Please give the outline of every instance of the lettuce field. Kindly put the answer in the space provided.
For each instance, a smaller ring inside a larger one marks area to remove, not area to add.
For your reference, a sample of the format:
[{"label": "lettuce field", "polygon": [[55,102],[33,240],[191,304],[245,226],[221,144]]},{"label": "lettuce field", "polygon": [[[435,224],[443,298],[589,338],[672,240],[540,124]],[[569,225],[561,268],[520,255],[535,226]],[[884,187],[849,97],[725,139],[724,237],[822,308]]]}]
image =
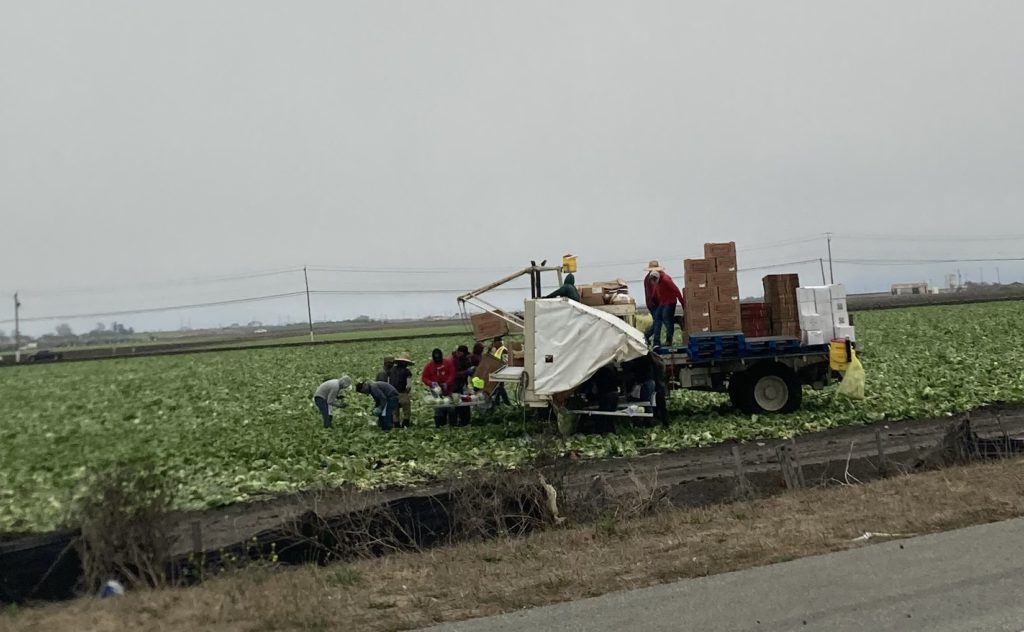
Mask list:
[{"label": "lettuce field", "polygon": [[[371,423],[369,398],[349,392],[346,409],[335,416],[335,428],[324,429],[311,402],[312,392],[322,380],[344,373],[363,378],[373,376],[382,356],[409,350],[417,360],[416,374],[434,345],[449,350],[468,339],[446,336],[435,339],[355,343],[302,348],[268,349],[31,366],[0,370],[0,531],[45,530],[61,525],[89,473],[112,465],[142,460],[155,465],[178,483],[178,503],[183,509],[215,506],[293,490],[345,485],[363,488],[409,484],[487,464],[514,466],[528,462],[537,453],[536,425],[524,428],[521,415],[513,413],[468,427],[435,429],[421,389],[414,397],[414,428],[383,434]],[[1024,404],[1024,315],[1021,302],[925,308],[859,313],[856,318],[867,376],[868,399],[854,403],[829,390],[806,394],[803,410],[792,416],[745,416],[731,412],[723,395],[676,391],[671,397],[672,425],[650,429],[621,426],[614,435],[571,437],[559,447],[590,457],[631,455],[643,450],[672,450],[730,439],[772,438],[848,424],[941,416],[996,402]]]}]

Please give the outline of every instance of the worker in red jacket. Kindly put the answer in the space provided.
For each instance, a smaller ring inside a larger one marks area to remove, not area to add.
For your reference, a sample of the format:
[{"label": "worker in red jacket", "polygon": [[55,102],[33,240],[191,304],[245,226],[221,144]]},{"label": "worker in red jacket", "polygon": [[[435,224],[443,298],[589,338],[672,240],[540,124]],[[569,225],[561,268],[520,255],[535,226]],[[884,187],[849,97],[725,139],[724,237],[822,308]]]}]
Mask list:
[{"label": "worker in red jacket", "polygon": [[[657,260],[651,260],[646,268],[644,280],[645,300],[646,307],[653,320],[657,305],[654,299],[654,290],[657,276],[652,276],[653,273],[660,273],[664,271]],[[649,346],[654,329],[653,323],[645,329],[644,334],[646,340]]]},{"label": "worker in red jacket", "polygon": [[661,326],[667,327],[667,335],[666,344],[671,348],[673,339],[676,303],[685,304],[684,298],[678,287],[667,273],[663,271],[652,271],[650,275],[654,284],[652,293],[655,305],[653,315],[653,347],[661,347]]},{"label": "worker in red jacket", "polygon": [[[448,396],[452,394],[454,388],[456,376],[456,369],[451,357],[446,357],[440,349],[436,348],[432,351],[432,360],[426,363],[421,374],[421,382],[436,396]],[[435,407],[434,412],[435,427],[440,427],[449,423],[453,416],[456,409],[449,407]]]}]

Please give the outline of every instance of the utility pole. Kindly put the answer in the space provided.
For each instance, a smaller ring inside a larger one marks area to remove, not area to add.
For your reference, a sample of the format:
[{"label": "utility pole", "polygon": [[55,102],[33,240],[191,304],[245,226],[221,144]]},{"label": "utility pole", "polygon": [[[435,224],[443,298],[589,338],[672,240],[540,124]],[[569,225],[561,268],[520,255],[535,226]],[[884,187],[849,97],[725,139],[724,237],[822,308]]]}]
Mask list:
[{"label": "utility pole", "polygon": [[997,265],[996,269],[997,285],[1001,285],[1000,269]]},{"label": "utility pole", "polygon": [[20,340],[19,315],[20,303],[17,292],[15,292],[14,297],[15,323],[14,341],[15,347],[15,363],[20,363]]},{"label": "utility pole", "polygon": [[314,342],[313,326],[311,312],[311,307],[309,289],[308,276],[306,267],[304,266],[303,270],[304,274],[306,298],[307,300],[307,310],[309,327],[310,343]]},{"label": "utility pole", "polygon": [[832,235],[831,231],[826,233],[828,249],[829,267],[830,283],[834,284],[834,276],[832,256],[831,245],[831,239]]},{"label": "utility pole", "polygon": [[822,258],[819,258],[819,262],[821,270],[822,284],[822,285],[826,285],[826,280],[824,267],[823,260]]}]

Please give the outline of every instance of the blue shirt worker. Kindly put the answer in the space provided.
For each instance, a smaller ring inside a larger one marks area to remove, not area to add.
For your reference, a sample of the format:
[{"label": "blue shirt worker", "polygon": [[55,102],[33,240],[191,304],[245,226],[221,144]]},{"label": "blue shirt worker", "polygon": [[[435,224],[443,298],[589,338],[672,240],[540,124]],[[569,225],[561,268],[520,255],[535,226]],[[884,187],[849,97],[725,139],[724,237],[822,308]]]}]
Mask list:
[{"label": "blue shirt worker", "polygon": [[378,426],[383,431],[390,431],[394,425],[394,416],[399,407],[399,392],[394,386],[382,381],[362,382],[357,385],[356,391],[373,397],[375,407],[373,413],[378,419]]},{"label": "blue shirt worker", "polygon": [[352,379],[344,375],[339,378],[325,381],[316,389],[313,399],[315,405],[322,416],[323,424],[325,428],[331,428],[333,412],[345,404],[339,392],[352,386]]}]

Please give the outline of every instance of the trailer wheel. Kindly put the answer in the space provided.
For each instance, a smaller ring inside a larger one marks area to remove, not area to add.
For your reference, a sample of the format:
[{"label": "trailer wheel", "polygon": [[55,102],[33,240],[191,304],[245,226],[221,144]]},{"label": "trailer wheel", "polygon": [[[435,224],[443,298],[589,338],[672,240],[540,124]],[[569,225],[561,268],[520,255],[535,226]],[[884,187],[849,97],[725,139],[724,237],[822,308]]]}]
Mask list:
[{"label": "trailer wheel", "polygon": [[728,391],[731,403],[734,407],[742,412],[750,414],[756,411],[752,408],[751,392],[749,383],[750,379],[750,371],[734,372],[729,376]]},{"label": "trailer wheel", "polygon": [[747,379],[744,390],[750,403],[750,408],[753,413],[791,413],[798,409],[802,402],[802,387],[797,375],[790,369],[784,365],[776,363],[771,363],[757,366]]}]

